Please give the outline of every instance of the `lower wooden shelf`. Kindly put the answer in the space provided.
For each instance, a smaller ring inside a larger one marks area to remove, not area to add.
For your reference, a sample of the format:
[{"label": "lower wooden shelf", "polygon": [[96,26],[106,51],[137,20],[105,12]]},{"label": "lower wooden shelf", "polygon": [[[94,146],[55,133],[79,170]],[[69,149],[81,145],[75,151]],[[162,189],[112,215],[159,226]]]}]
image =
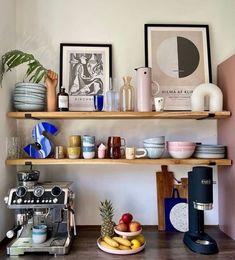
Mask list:
[{"label": "lower wooden shelf", "polygon": [[136,159],[132,160],[124,159],[56,159],[52,158],[40,159],[25,158],[21,159],[6,159],[6,165],[31,165],[29,164],[36,165],[213,165],[217,165],[228,166],[232,165],[232,160],[228,159],[195,159],[197,158],[181,159],[166,158],[156,159]]}]

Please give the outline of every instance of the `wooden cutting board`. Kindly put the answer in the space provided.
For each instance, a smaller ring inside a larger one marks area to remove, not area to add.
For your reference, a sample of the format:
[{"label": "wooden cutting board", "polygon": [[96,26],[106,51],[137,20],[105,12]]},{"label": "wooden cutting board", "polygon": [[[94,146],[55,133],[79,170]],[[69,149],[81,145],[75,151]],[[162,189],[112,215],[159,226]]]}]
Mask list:
[{"label": "wooden cutting board", "polygon": [[174,179],[173,172],[168,172],[167,166],[166,165],[162,165],[161,167],[162,171],[160,172],[156,172],[156,177],[157,195],[158,215],[158,230],[165,230],[165,216],[164,199],[171,196],[174,184]]},{"label": "wooden cutting board", "polygon": [[181,184],[175,184],[174,187],[178,189],[180,197],[183,198],[189,199],[188,198],[188,178],[181,178]]}]

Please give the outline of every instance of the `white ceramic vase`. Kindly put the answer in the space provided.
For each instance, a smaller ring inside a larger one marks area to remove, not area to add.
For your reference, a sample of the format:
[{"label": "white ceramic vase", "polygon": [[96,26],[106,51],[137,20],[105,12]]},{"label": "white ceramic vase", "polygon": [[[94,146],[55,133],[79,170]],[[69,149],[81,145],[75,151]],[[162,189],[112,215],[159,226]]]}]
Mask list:
[{"label": "white ceramic vase", "polygon": [[223,109],[223,96],[222,92],[220,88],[214,84],[210,83],[204,83],[195,88],[191,97],[191,110],[194,111],[204,111],[205,109],[205,97],[209,96],[209,111],[211,112],[222,111]]}]

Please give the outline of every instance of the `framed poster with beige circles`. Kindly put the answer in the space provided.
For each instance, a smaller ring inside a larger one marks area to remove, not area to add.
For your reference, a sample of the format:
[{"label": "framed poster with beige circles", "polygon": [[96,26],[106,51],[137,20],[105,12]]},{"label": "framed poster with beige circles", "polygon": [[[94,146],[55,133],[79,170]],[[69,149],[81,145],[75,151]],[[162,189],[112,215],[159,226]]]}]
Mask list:
[{"label": "framed poster with beige circles", "polygon": [[210,57],[209,34],[209,30],[208,25],[189,25],[167,24],[145,24],[145,65],[152,68],[152,79],[160,84],[160,91],[157,95],[164,97],[164,110],[191,110],[191,95],[193,91],[199,84],[211,82],[211,66]]}]

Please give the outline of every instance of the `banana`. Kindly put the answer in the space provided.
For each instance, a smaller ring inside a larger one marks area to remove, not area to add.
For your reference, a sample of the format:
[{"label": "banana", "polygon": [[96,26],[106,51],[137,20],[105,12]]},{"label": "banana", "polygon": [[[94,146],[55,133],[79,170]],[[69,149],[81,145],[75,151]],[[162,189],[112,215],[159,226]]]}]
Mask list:
[{"label": "banana", "polygon": [[120,237],[113,237],[112,239],[119,243],[120,244],[124,246],[128,246],[127,247],[131,246],[131,243],[128,239]]},{"label": "banana", "polygon": [[119,243],[114,240],[110,237],[109,236],[105,236],[103,239],[107,244],[113,247],[117,248],[119,245]]},{"label": "banana", "polygon": [[124,250],[130,250],[131,248],[132,247],[121,245],[119,245],[119,249]]},{"label": "banana", "polygon": [[113,247],[108,244],[104,241],[100,241],[100,245],[106,248],[115,250],[119,250],[119,248]]}]

